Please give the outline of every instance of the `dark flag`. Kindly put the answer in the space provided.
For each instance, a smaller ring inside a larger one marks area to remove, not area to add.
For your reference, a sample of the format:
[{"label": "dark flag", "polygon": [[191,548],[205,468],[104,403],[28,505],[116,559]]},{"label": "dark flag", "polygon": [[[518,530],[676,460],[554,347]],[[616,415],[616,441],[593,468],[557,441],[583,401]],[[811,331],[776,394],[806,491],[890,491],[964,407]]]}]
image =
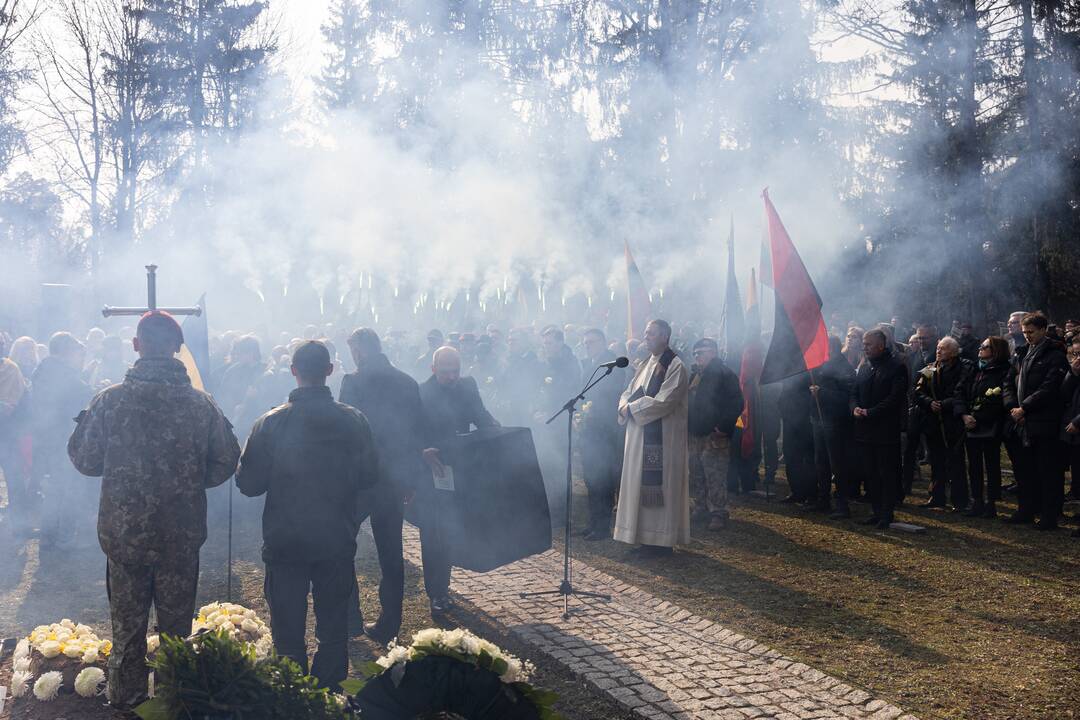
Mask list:
[{"label": "dark flag", "polygon": [[828,335],[821,311],[822,301],[805,267],[771,201],[766,189],[763,193],[768,223],[772,264],[772,285],[775,291],[775,321],[772,340],[765,358],[760,380],[762,384],[772,383],[820,366],[828,360]]},{"label": "dark flag", "polygon": [[628,340],[642,337],[648,319],[651,313],[651,301],[642,276],[630,251],[628,242],[625,242],[625,256],[627,271],[627,296],[628,300],[627,333]]},{"label": "dark flag", "polygon": [[732,217],[728,245],[728,264],[724,304],[722,313],[723,341],[724,358],[728,365],[737,373],[740,367],[741,355],[745,332],[745,322],[735,269],[734,242],[734,225]]},{"label": "dark flag", "polygon": [[203,309],[200,315],[190,315],[185,318],[182,325],[184,341],[178,358],[186,367],[193,386],[202,390],[208,390],[207,385],[210,380],[210,367],[208,329],[204,294],[198,301],[198,306]]}]

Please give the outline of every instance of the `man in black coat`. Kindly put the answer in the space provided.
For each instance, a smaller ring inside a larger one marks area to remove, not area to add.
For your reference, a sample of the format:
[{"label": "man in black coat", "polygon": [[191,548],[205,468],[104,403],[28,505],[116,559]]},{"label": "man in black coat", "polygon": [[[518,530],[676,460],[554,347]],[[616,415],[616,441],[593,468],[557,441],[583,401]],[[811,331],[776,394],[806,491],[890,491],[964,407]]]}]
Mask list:
[{"label": "man in black coat", "polygon": [[371,328],[360,328],[347,341],[358,370],[344,377],[338,400],[361,411],[370,425],[379,455],[381,478],[375,489],[365,497],[361,511],[361,522],[369,516],[381,572],[379,591],[380,615],[375,623],[365,626],[360,610],[358,584],[354,583],[354,596],[350,604],[350,634],[354,636],[364,633],[384,645],[397,635],[401,624],[404,587],[404,568],[402,534],[404,506],[415,495],[416,485],[426,471],[421,459],[425,420],[417,382],[408,375],[393,366],[383,352],[379,336]]},{"label": "man in black coat", "polygon": [[709,531],[723,530],[728,518],[728,472],[731,465],[732,440],[737,422],[743,410],[744,400],[737,375],[719,359],[717,342],[711,338],[702,338],[693,345],[694,362],[689,385],[688,429],[691,493],[696,513],[707,513],[710,518]]},{"label": "man in black coat", "polygon": [[849,404],[854,421],[854,434],[857,452],[864,470],[873,512],[872,516],[862,523],[875,525],[880,529],[887,529],[892,522],[897,488],[897,476],[900,466],[900,437],[908,387],[907,369],[886,346],[886,335],[882,330],[874,329],[864,333],[863,346],[867,362],[858,368]]},{"label": "man in black coat", "polygon": [[471,428],[495,427],[499,424],[484,406],[475,380],[469,376],[461,377],[461,356],[453,347],[442,347],[434,353],[431,377],[420,385],[420,395],[425,415],[426,439],[423,457],[431,469],[433,479],[417,486],[421,514],[420,533],[425,589],[429,597],[432,616],[442,616],[452,605],[449,595],[451,564],[438,516],[439,506],[444,500],[439,494],[447,492],[436,487],[436,481],[451,477],[450,471],[441,461],[440,450],[458,434],[469,432]]},{"label": "man in black coat", "polygon": [[826,512],[830,511],[834,476],[836,481],[836,510],[832,517],[839,518],[850,517],[849,503],[851,488],[852,417],[848,405],[856,373],[843,353],[841,339],[835,336],[829,336],[830,359],[820,368],[814,371],[810,391],[815,401],[815,408],[811,417],[814,437],[814,454],[817,477],[817,509]]},{"label": "man in black coat", "polygon": [[67,505],[94,509],[93,513],[76,514],[76,523],[61,512],[42,513],[41,542],[43,546],[65,545],[71,542],[76,534],[92,537],[100,493],[100,481],[80,478],[72,466],[67,453],[67,441],[74,427],[74,419],[88,404],[92,395],[91,387],[80,378],[86,353],[83,344],[68,332],[58,332],[49,339],[49,355],[42,360],[31,377],[29,404],[33,455],[31,469],[35,485],[41,487],[46,505]]},{"label": "man in black coat", "polygon": [[[599,382],[586,397],[586,405],[582,406],[580,440],[583,477],[588,493],[589,523],[583,534],[587,540],[598,540],[612,537],[611,524],[616,492],[620,484],[624,431],[618,422],[618,406],[621,395],[627,384],[624,368],[614,368],[610,376]],[[591,328],[584,332],[583,341],[588,357],[583,363],[583,377],[590,377],[602,363],[614,361],[617,357],[609,351],[603,330]]]},{"label": "man in black coat", "polygon": [[960,345],[954,337],[945,337],[938,342],[935,363],[920,370],[917,376],[913,399],[923,418],[923,427],[929,452],[931,469],[930,498],[923,507],[946,508],[946,493],[950,496],[954,512],[966,511],[970,496],[965,475],[964,427],[956,397],[957,388],[965,384],[973,368],[972,364],[960,356]]},{"label": "man in black coat", "polygon": [[270,613],[275,648],[279,655],[290,657],[308,671],[305,632],[309,590],[313,597],[318,645],[311,671],[323,686],[334,690],[347,675],[348,606],[355,580],[354,563],[361,494],[376,485],[380,474],[372,432],[361,411],[335,401],[325,379],[334,371],[327,348],[318,341],[303,343],[293,355],[292,370],[298,385],[287,402],[258,419],[246,444],[235,480],[242,494],[251,497],[267,494],[263,518],[263,559],[266,566],[264,589]]},{"label": "man in black coat", "polygon": [[914,340],[907,355],[907,369],[909,373],[909,394],[905,419],[902,470],[902,490],[904,494],[910,494],[915,478],[919,473],[919,460],[925,457],[924,446],[927,430],[925,413],[914,398],[914,388],[920,371],[935,362],[938,335],[936,327],[921,323],[917,328]]},{"label": "man in black coat", "polygon": [[1065,351],[1059,344],[1047,337],[1048,320],[1041,312],[1028,313],[1022,320],[1022,331],[1026,344],[1017,349],[1011,381],[1007,387],[1005,404],[1011,421],[1009,434],[1018,486],[1018,511],[1007,522],[1030,523],[1038,513],[1040,530],[1055,530],[1063,501],[1063,477],[1058,440],[1063,405],[1061,386],[1068,368]]}]

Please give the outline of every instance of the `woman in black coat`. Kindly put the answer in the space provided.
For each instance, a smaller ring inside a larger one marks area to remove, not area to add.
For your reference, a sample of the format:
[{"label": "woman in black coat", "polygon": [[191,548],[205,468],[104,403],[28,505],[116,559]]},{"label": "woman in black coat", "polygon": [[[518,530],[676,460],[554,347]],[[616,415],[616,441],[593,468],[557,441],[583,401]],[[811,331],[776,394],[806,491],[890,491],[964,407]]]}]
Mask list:
[{"label": "woman in black coat", "polygon": [[[966,442],[970,488],[974,503],[964,515],[996,518],[996,502],[1001,496],[1001,477],[1000,454],[1006,415],[1003,399],[1009,368],[1009,345],[1002,337],[991,337],[984,340],[978,348],[978,367],[955,391],[955,411],[962,417],[966,431]],[[988,490],[984,500],[984,486]]]}]

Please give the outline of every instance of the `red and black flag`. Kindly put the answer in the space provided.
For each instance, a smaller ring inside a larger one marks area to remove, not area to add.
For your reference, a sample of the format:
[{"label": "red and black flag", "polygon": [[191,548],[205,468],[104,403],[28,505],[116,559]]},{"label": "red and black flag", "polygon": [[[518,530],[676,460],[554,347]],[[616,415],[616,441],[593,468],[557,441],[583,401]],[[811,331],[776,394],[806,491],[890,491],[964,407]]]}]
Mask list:
[{"label": "red and black flag", "polygon": [[773,383],[820,366],[828,360],[828,335],[821,311],[822,301],[805,267],[771,201],[766,190],[763,194],[768,224],[772,265],[772,285],[775,291],[775,321],[772,340],[765,358],[760,380],[761,384]]},{"label": "red and black flag", "polygon": [[624,242],[627,273],[627,296],[628,300],[627,333],[627,339],[643,338],[644,329],[651,313],[651,300],[642,276],[630,251],[628,242]]},{"label": "red and black flag", "polygon": [[763,350],[761,340],[760,319],[756,277],[752,268],[748,295],[746,315],[746,342],[743,350],[739,378],[740,387],[744,400],[744,408],[738,422],[743,431],[740,444],[740,453],[743,458],[752,458],[756,445],[759,440],[756,426],[757,420],[756,416],[759,399],[758,387],[763,359]]}]

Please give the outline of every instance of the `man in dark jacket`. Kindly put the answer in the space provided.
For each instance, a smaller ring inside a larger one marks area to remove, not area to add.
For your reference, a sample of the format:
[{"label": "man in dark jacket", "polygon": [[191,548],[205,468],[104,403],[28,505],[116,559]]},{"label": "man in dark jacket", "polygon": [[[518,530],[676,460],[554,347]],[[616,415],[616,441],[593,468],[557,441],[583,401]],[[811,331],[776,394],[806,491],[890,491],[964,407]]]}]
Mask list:
[{"label": "man in dark jacket", "polygon": [[736,423],[742,412],[744,400],[737,376],[719,359],[717,342],[711,338],[702,338],[695,343],[692,349],[694,360],[689,386],[688,430],[691,492],[696,513],[707,513],[710,518],[709,530],[716,531],[723,529],[728,517],[728,474],[733,436]]},{"label": "man in dark jacket", "polygon": [[[615,496],[620,482],[624,432],[618,422],[618,403],[627,382],[624,368],[613,368],[610,377],[605,378],[593,388],[582,407],[580,441],[583,477],[588,493],[589,523],[584,533],[585,539],[594,540],[610,538]],[[600,364],[616,360],[615,355],[609,351],[603,330],[592,328],[585,331],[583,339],[588,358],[583,362],[584,376],[590,378]]]},{"label": "man in dark jacket", "polygon": [[286,403],[264,415],[256,423],[244,449],[236,480],[240,491],[247,496],[267,495],[263,516],[264,591],[270,611],[274,645],[278,654],[292,658],[307,672],[305,633],[309,589],[314,601],[318,645],[311,671],[322,685],[335,690],[348,673],[347,622],[350,595],[355,582],[354,564],[362,492],[376,485],[380,473],[371,429],[360,411],[335,401],[325,379],[334,371],[326,345],[311,340],[299,346],[292,357],[292,370],[298,385]]},{"label": "man in dark jacket", "polygon": [[[73,471],[66,452],[66,444],[73,427],[73,418],[86,407],[92,395],[91,388],[81,378],[86,349],[81,342],[67,332],[57,332],[49,340],[49,356],[43,359],[32,375],[30,389],[30,422],[33,452],[32,471],[35,485],[41,487],[46,505],[70,504],[77,507],[97,507],[100,491],[97,481],[82,481]],[[41,532],[42,546],[63,545],[72,541],[75,534],[93,533],[93,514],[81,514],[76,525],[62,513],[43,513]]]},{"label": "man in dark jacket", "polygon": [[930,498],[923,507],[944,509],[948,492],[955,512],[967,511],[969,495],[965,474],[964,453],[964,428],[956,398],[957,388],[965,384],[972,370],[972,363],[960,357],[960,345],[954,337],[946,337],[937,342],[936,362],[921,369],[917,376],[913,399],[923,419],[923,427],[929,452],[931,469]]},{"label": "man in dark jacket", "polygon": [[424,416],[417,383],[410,376],[394,367],[383,352],[379,336],[370,328],[357,329],[347,341],[358,370],[344,377],[339,401],[362,411],[370,426],[378,449],[381,477],[376,489],[365,496],[360,521],[369,517],[381,571],[379,590],[380,616],[374,624],[364,626],[359,604],[359,588],[356,582],[350,607],[350,634],[354,636],[364,633],[384,645],[397,635],[401,624],[404,587],[404,568],[402,534],[404,504],[412,499],[417,483],[426,471],[420,457],[423,448]]},{"label": "man in dark jacket", "polygon": [[854,435],[858,455],[864,470],[873,512],[872,516],[862,523],[875,525],[880,529],[887,529],[892,522],[897,488],[897,475],[900,465],[900,436],[908,384],[907,368],[886,347],[886,334],[882,331],[874,329],[865,333],[862,341],[867,362],[858,368],[849,404],[854,421]]},{"label": "man in dark jacket", "polygon": [[452,605],[449,595],[451,564],[438,515],[439,505],[446,501],[441,493],[449,492],[436,486],[436,480],[443,482],[452,477],[452,470],[443,465],[439,451],[459,433],[467,433],[472,426],[479,428],[499,426],[497,422],[484,407],[475,379],[461,376],[461,362],[459,352],[451,347],[442,347],[434,353],[431,377],[420,385],[420,395],[424,410],[426,423],[426,439],[423,457],[431,469],[433,479],[418,486],[421,549],[425,586],[430,602],[432,616],[442,616]]},{"label": "man in dark jacket", "polygon": [[1026,343],[1016,350],[1012,380],[1007,388],[1005,404],[1012,425],[1009,432],[1018,486],[1018,511],[1006,521],[1014,523],[1030,523],[1036,514],[1040,515],[1039,530],[1055,530],[1063,501],[1063,478],[1058,441],[1063,406],[1061,388],[1068,366],[1064,349],[1047,336],[1048,319],[1041,312],[1025,315],[1022,322],[1022,331]]},{"label": "man in dark jacket", "polygon": [[816,403],[811,417],[814,437],[814,455],[817,474],[817,509],[827,513],[831,508],[830,498],[833,492],[833,477],[836,481],[836,511],[832,517],[839,518],[850,517],[849,503],[851,487],[850,477],[853,423],[848,404],[856,373],[844,355],[840,337],[829,336],[830,359],[822,367],[814,371],[810,391]]}]

